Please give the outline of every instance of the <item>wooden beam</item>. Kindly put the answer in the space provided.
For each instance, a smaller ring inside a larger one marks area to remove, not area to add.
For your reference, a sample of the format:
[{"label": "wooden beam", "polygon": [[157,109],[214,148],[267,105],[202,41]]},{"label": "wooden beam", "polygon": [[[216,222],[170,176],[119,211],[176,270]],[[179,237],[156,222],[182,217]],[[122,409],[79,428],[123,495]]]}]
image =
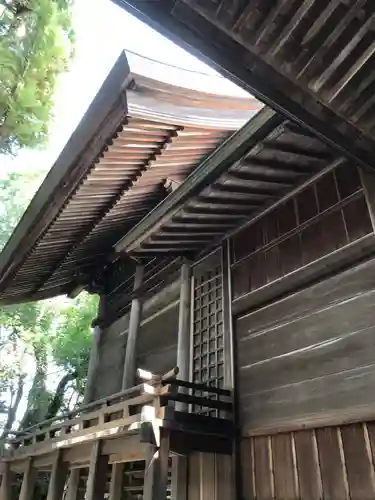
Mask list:
[{"label": "wooden beam", "polygon": [[[142,311],[142,298],[136,295],[132,300],[131,306],[129,326],[126,349],[122,385],[123,390],[133,386],[135,382],[136,364],[136,352],[138,336],[141,321]],[[143,266],[137,265],[135,272],[134,285],[134,292],[141,286],[143,280],[144,270]]]},{"label": "wooden beam", "polygon": [[63,496],[65,484],[68,473],[68,464],[62,460],[62,450],[58,450],[56,453],[55,458],[53,465],[48,489],[47,500],[61,500]]},{"label": "wooden beam", "polygon": [[26,468],[23,477],[19,500],[30,500],[33,496],[34,489],[35,485],[36,474],[36,470],[33,466],[33,461],[30,457],[27,461]]},{"label": "wooden beam", "polygon": [[112,468],[110,485],[109,496],[109,500],[121,500],[122,498],[123,489],[124,483],[123,485],[124,471],[124,463],[113,463]]},{"label": "wooden beam", "polygon": [[11,471],[10,464],[9,462],[5,462],[3,469],[1,486],[0,489],[0,500],[11,500],[11,496],[12,484],[15,476],[13,471]]},{"label": "wooden beam", "polygon": [[78,467],[77,469],[73,469],[71,470],[68,482],[67,492],[66,493],[65,500],[78,500],[78,491],[79,487],[80,475],[81,470]]},{"label": "wooden beam", "polygon": [[85,500],[102,500],[104,496],[105,492],[107,477],[109,456],[101,454],[101,443],[98,439],[93,445],[93,446],[90,458],[90,462],[89,473],[87,481],[86,493]]}]

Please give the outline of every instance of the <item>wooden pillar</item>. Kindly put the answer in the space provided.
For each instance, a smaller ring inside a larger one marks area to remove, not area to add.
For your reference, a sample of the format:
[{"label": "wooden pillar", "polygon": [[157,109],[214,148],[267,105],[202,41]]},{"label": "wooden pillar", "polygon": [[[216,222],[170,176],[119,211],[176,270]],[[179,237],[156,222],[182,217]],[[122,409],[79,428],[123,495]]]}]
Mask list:
[{"label": "wooden pillar", "polygon": [[101,443],[98,439],[93,445],[90,457],[89,475],[88,476],[86,490],[85,500],[103,500],[106,487],[108,467],[108,455],[101,455]]},{"label": "wooden pillar", "polygon": [[4,462],[2,465],[3,469],[2,473],[2,477],[0,491],[0,500],[11,500],[12,486],[13,481],[15,476],[13,472],[11,471],[10,464],[9,462]]},{"label": "wooden pillar", "polygon": [[95,380],[99,364],[99,345],[101,338],[102,332],[102,328],[100,323],[103,318],[104,314],[104,305],[105,299],[102,295],[99,300],[98,314],[98,318],[94,321],[95,325],[93,331],[93,340],[90,355],[89,365],[88,368],[86,385],[84,395],[84,399],[83,403],[86,404],[93,400],[94,396]]},{"label": "wooden pillar", "polygon": [[36,471],[33,467],[32,460],[30,457],[27,462],[26,468],[24,472],[21,489],[20,493],[19,500],[28,500],[32,499],[35,485],[36,475]]},{"label": "wooden pillar", "polygon": [[72,469],[70,472],[65,500],[77,500],[78,498],[78,494],[80,478],[80,474],[81,470],[79,468],[77,469]]},{"label": "wooden pillar", "polygon": [[67,478],[68,472],[68,464],[62,460],[62,450],[58,450],[55,455],[48,489],[47,500],[62,500],[64,491],[65,483]]},{"label": "wooden pillar", "polygon": [[189,370],[190,348],[190,315],[191,293],[191,269],[188,262],[183,262],[181,269],[180,297],[179,310],[178,338],[177,347],[177,365],[179,369],[179,373],[178,377],[184,380],[189,380]]},{"label": "wooden pillar", "polygon": [[[132,301],[131,306],[129,325],[128,333],[125,356],[122,386],[122,391],[133,386],[135,382],[136,364],[136,355],[137,353],[136,348],[142,313],[142,298],[136,293]],[[143,266],[137,265],[135,273],[134,284],[134,293],[142,285],[144,271]]]},{"label": "wooden pillar", "polygon": [[234,353],[234,345],[232,319],[231,301],[232,303],[231,282],[230,255],[230,244],[228,240],[225,240],[222,246],[221,262],[222,268],[223,290],[223,318],[224,340],[224,386],[229,389],[233,389],[235,380],[234,371],[235,364]]},{"label": "wooden pillar", "polygon": [[[191,307],[191,270],[190,263],[186,261],[181,265],[180,286],[179,319],[178,330],[177,355],[177,365],[179,369],[178,377],[183,380],[189,380],[190,374],[190,329]],[[187,457],[179,456],[172,457],[172,475],[171,494],[172,500],[185,500],[187,493]],[[189,406],[184,403],[176,403],[176,410],[183,411],[187,411]]]},{"label": "wooden pillar", "polygon": [[157,458],[155,458],[151,464],[146,464],[146,471],[144,483],[144,487],[143,500],[165,500],[167,495],[169,463],[170,441],[169,431],[165,429],[161,429],[160,447],[158,451]]},{"label": "wooden pillar", "polygon": [[121,500],[123,491],[123,487],[124,469],[125,463],[113,463],[112,468],[110,485],[109,496],[109,500]]}]

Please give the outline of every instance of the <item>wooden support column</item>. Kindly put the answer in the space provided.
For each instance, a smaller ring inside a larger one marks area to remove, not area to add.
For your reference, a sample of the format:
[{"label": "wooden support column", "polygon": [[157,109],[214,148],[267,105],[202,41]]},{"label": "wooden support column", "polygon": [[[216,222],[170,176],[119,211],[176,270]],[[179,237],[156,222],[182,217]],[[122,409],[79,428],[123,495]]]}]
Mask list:
[{"label": "wooden support column", "polygon": [[80,478],[80,470],[79,468],[77,469],[72,469],[70,473],[66,495],[65,500],[78,500],[78,493]]},{"label": "wooden support column", "polygon": [[134,284],[134,291],[136,294],[132,300],[131,307],[128,333],[125,356],[122,386],[122,391],[135,385],[136,362],[136,355],[137,353],[136,348],[142,313],[142,300],[136,291],[142,285],[144,271],[143,266],[137,265],[135,273]]},{"label": "wooden support column", "polygon": [[19,500],[28,500],[32,499],[35,485],[36,475],[36,471],[33,467],[32,460],[30,457],[27,462],[26,468],[24,472],[21,489],[20,493]]},{"label": "wooden support column", "polygon": [[170,441],[169,431],[165,429],[161,429],[160,446],[156,457],[151,464],[146,464],[146,471],[144,483],[144,487],[143,500],[165,500],[167,495],[168,477],[169,463]]},{"label": "wooden support column", "polygon": [[[190,374],[190,343],[191,339],[190,334],[191,304],[191,267],[190,262],[186,261],[181,265],[180,286],[179,319],[178,330],[177,355],[177,365],[179,369],[178,377],[183,380],[189,380]],[[172,475],[171,494],[172,500],[185,500],[187,495],[187,457],[179,456],[172,457]],[[188,411],[188,404],[176,402],[176,409],[180,411]]]},{"label": "wooden support column", "polygon": [[177,347],[177,365],[179,369],[178,377],[184,380],[189,380],[190,338],[190,315],[191,293],[191,268],[188,262],[183,262],[181,269],[180,297],[179,310],[178,338]]},{"label": "wooden support column", "polygon": [[11,470],[9,462],[5,462],[4,464],[3,462],[3,469],[1,482],[0,493],[0,500],[11,500],[12,486],[12,485],[15,475]]},{"label": "wooden support column", "polygon": [[124,481],[123,483],[124,475],[124,469],[125,463],[113,463],[112,468],[110,485],[109,496],[109,500],[121,500],[123,491]]},{"label": "wooden support column", "polygon": [[53,464],[48,490],[47,500],[62,500],[64,491],[65,483],[67,478],[68,472],[68,463],[62,461],[62,450],[57,450]]},{"label": "wooden support column", "polygon": [[96,374],[98,369],[99,363],[99,344],[101,339],[102,331],[101,322],[104,316],[105,297],[101,296],[99,300],[98,317],[94,320],[93,324],[95,325],[93,329],[93,338],[87,375],[87,379],[86,384],[83,403],[86,404],[93,400],[95,396],[94,394],[95,382]]},{"label": "wooden support column", "polygon": [[108,465],[108,455],[101,455],[101,443],[99,440],[93,443],[90,459],[89,473],[87,481],[85,500],[103,500],[104,497],[107,479]]}]

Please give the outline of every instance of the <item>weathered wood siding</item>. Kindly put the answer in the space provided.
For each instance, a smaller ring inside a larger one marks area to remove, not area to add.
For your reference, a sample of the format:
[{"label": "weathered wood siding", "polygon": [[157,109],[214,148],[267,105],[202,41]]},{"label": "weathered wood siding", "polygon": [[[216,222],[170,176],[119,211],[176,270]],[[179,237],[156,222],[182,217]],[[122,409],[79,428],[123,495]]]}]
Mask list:
[{"label": "weathered wood siding", "polygon": [[327,174],[316,183],[307,188],[293,198],[240,232],[233,239],[233,299],[255,292],[282,278],[286,278],[298,270],[331,253],[354,243],[372,232],[372,226],[358,170],[354,167],[345,165]]},{"label": "weathered wood siding", "polygon": [[138,351],[137,366],[155,373],[163,373],[171,369],[176,366],[177,356],[178,313],[179,304],[177,304],[163,312],[163,313],[147,322],[141,326],[138,347]]},{"label": "weathered wood siding", "polygon": [[326,427],[272,435],[260,436],[244,439],[242,443],[243,500],[269,500],[273,499],[288,500],[366,500],[375,498],[375,426],[374,422],[344,425],[340,427]]},{"label": "weathered wood siding", "polygon": [[372,392],[375,382],[375,317],[374,313],[375,293],[375,260],[370,260],[331,278],[239,318],[236,322],[236,332],[240,401],[243,425],[246,432],[257,432],[269,428],[275,430],[285,427],[292,429],[305,424],[311,425],[320,421],[333,421],[345,417],[366,415],[375,408]]},{"label": "weathered wood siding", "polygon": [[235,498],[234,493],[234,487],[232,465],[232,460],[230,456],[204,453],[194,453],[189,457],[188,478],[188,491],[187,500],[231,500]]},{"label": "weathered wood siding", "polygon": [[[179,279],[167,284],[161,289],[157,290],[153,293],[148,293],[148,297],[144,303],[141,324],[137,346],[137,366],[156,372],[164,372],[175,366],[177,353],[178,310],[179,298]],[[122,379],[129,322],[129,311],[114,322],[108,321],[102,332],[99,347],[99,366],[95,378],[95,399],[107,396],[121,390]],[[114,312],[109,308],[109,315]]]}]

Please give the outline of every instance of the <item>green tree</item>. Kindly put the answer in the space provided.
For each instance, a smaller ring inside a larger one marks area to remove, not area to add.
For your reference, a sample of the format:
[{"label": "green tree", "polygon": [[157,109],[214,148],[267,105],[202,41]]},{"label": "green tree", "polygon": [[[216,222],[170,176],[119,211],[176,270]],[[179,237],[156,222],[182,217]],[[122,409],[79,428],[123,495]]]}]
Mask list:
[{"label": "green tree", "polygon": [[36,147],[45,143],[48,136],[48,128],[52,117],[53,97],[58,75],[66,69],[73,52],[74,38],[71,21],[72,0],[0,0],[0,153],[14,153],[21,147]]},{"label": "green tree", "polygon": [[[21,304],[0,308],[0,437],[12,429],[18,428],[23,429],[47,418],[51,418],[61,411],[71,409],[82,401],[91,343],[91,322],[97,312],[97,297],[86,294],[82,294],[73,301],[59,299]],[[39,173],[29,173],[22,175],[12,172],[0,186],[0,194],[3,204],[0,210],[0,246],[5,244],[29,200],[25,192],[30,194],[30,183],[38,181]],[[19,416],[21,406],[24,410],[23,416]]]}]

